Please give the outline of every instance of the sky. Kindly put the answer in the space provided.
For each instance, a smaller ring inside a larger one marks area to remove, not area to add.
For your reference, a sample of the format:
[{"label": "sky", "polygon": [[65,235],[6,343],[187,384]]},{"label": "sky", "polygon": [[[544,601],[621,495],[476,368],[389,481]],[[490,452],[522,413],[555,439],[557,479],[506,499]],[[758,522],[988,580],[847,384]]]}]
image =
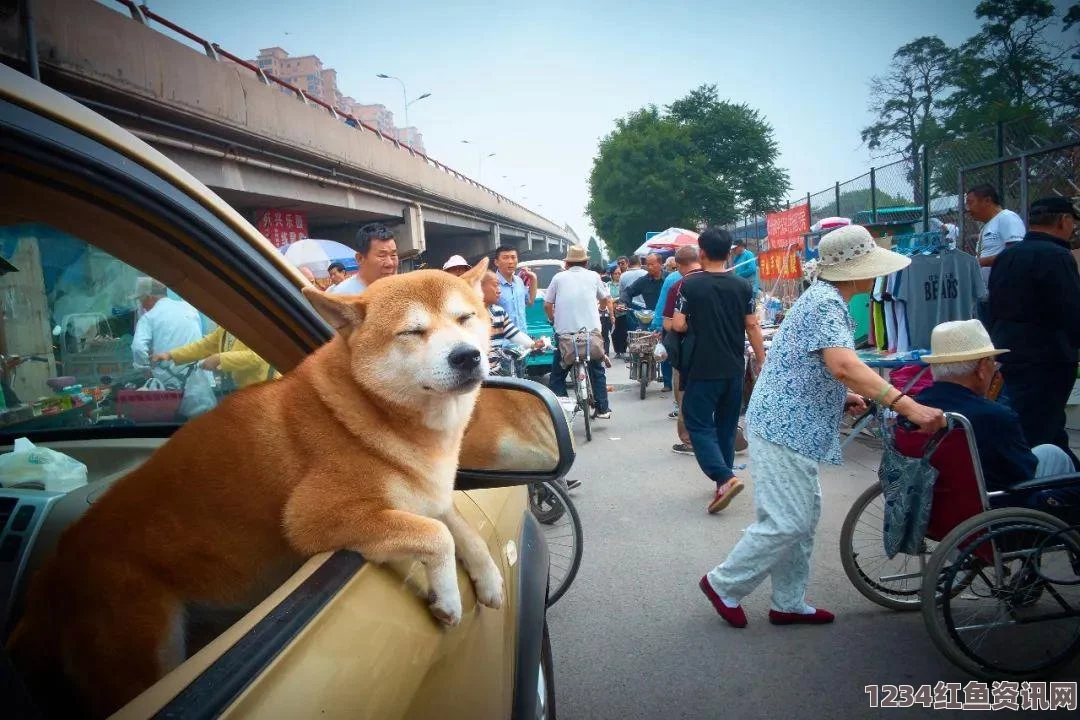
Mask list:
[{"label": "sky", "polygon": [[340,91],[365,103],[383,103],[403,125],[401,85],[375,77],[381,72],[403,79],[410,99],[429,91],[432,96],[409,106],[409,121],[421,130],[428,154],[514,199],[561,225],[568,223],[584,240],[594,232],[586,213],[589,174],[601,138],[612,130],[615,120],[644,105],[667,105],[701,84],[717,84],[720,98],[756,107],[773,127],[780,150],[779,165],[790,171],[792,199],[863,174],[875,162],[860,140],[860,130],[873,121],[866,108],[869,77],[888,71],[891,56],[899,46],[922,35],[935,34],[954,46],[977,31],[973,0],[783,2],[778,0],[722,0],[660,3],[635,0],[542,0],[536,3],[423,0],[372,3],[331,0],[149,0],[153,11],[243,57],[254,58],[260,48],[280,45],[292,55],[315,54],[337,74]]}]

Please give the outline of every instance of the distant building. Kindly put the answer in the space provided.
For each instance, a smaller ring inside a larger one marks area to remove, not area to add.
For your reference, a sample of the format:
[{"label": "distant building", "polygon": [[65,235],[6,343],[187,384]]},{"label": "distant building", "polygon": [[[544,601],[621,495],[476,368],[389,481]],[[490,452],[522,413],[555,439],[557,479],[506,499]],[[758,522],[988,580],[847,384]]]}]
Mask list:
[{"label": "distant building", "polygon": [[398,142],[409,146],[418,151],[423,152],[424,148],[422,134],[416,127],[396,128],[397,138]]},{"label": "distant building", "polygon": [[[386,106],[379,104],[362,104],[352,97],[343,95],[338,88],[336,69],[324,67],[320,57],[313,55],[291,57],[282,47],[261,48],[257,59],[250,61],[264,71],[300,89],[307,95],[329,104],[339,111],[353,116],[362,123],[378,130],[384,135],[424,152],[422,135],[416,127],[396,128],[394,124],[394,115]],[[290,92],[282,87],[283,92]]]},{"label": "distant building", "polygon": [[336,70],[324,67],[322,61],[314,55],[292,57],[283,49],[279,47],[260,49],[259,57],[252,62],[260,67],[264,71],[300,89],[307,95],[332,105],[336,105],[341,95],[337,87]]}]

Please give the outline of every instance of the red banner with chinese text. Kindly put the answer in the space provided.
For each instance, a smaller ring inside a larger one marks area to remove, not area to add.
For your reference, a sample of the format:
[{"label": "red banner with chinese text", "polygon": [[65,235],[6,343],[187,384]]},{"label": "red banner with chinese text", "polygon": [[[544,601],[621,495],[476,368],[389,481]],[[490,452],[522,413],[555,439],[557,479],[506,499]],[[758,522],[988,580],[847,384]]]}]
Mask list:
[{"label": "red banner with chinese text", "polygon": [[308,237],[308,232],[305,214],[299,211],[269,209],[258,211],[257,229],[278,248]]},{"label": "red banner with chinese text", "polygon": [[810,212],[809,205],[803,204],[780,212],[766,214],[766,224],[769,246],[771,250],[787,247],[802,241],[802,235],[810,230]]},{"label": "red banner with chinese text", "polygon": [[762,281],[771,281],[779,279],[797,279],[802,276],[801,255],[795,248],[782,248],[765,252],[758,254],[758,266],[759,276]]}]

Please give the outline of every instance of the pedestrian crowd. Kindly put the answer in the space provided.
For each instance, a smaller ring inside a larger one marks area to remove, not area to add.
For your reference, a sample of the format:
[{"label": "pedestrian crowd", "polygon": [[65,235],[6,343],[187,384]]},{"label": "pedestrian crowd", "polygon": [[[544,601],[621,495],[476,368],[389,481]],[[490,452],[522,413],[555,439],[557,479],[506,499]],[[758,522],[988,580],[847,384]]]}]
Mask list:
[{"label": "pedestrian crowd", "polygon": [[[821,514],[820,465],[843,463],[840,427],[844,411],[861,415],[869,401],[893,411],[924,434],[943,428],[946,412],[960,412],[971,420],[990,489],[1037,477],[1076,471],[1080,464],[1069,448],[1064,407],[1075,382],[1080,341],[1080,274],[1070,248],[1079,214],[1067,198],[1048,198],[1031,204],[1027,229],[1018,214],[1002,208],[994,187],[978,186],[966,195],[970,217],[983,223],[977,256],[990,297],[978,307],[979,319],[941,323],[932,332],[929,363],[935,383],[915,397],[889,383],[857,356],[849,302],[872,288],[876,279],[906,268],[912,259],[881,247],[864,227],[852,224],[829,232],[819,242],[816,269],[766,347],[756,305],[761,291],[754,253],[723,229],[707,228],[694,246],[680,247],[673,256],[619,257],[610,274],[590,268],[585,248],[570,246],[562,270],[549,281],[541,302],[557,339],[582,336],[597,419],[610,419],[606,370],[628,354],[628,333],[642,328],[656,333],[665,392],[673,392],[678,454],[692,454],[712,486],[707,512],[720,513],[744,490],[735,456],[748,449],[757,517],[723,562],[701,577],[699,586],[719,615],[735,628],[748,624],[740,602],[769,576],[773,595],[768,619],[774,624],[829,624],[835,616],[806,602],[815,530]],[[492,310],[493,336],[500,342],[540,349],[544,341],[527,336],[526,309],[537,301],[537,273],[519,270],[517,249],[503,246],[494,252],[495,272],[484,280],[485,301]],[[396,245],[388,229],[366,228],[357,237],[358,276],[336,282],[330,292],[354,293],[397,270]],[[563,347],[554,352],[548,383],[554,393],[566,396],[566,373],[574,356]],[[470,267],[463,257],[453,256],[443,269],[459,275]],[[989,398],[999,373],[1005,386],[998,401]]]}]

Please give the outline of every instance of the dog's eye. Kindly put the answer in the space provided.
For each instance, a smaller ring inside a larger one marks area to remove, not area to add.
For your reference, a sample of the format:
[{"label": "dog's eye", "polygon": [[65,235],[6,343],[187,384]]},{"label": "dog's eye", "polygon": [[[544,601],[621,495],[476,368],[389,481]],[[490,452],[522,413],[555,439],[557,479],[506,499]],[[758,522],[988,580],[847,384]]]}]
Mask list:
[{"label": "dog's eye", "polygon": [[470,320],[476,317],[476,312],[465,314],[458,317],[457,320],[459,324],[464,325]]},{"label": "dog's eye", "polygon": [[400,331],[396,334],[399,336],[423,336],[427,331],[423,328],[411,328],[404,330]]}]

